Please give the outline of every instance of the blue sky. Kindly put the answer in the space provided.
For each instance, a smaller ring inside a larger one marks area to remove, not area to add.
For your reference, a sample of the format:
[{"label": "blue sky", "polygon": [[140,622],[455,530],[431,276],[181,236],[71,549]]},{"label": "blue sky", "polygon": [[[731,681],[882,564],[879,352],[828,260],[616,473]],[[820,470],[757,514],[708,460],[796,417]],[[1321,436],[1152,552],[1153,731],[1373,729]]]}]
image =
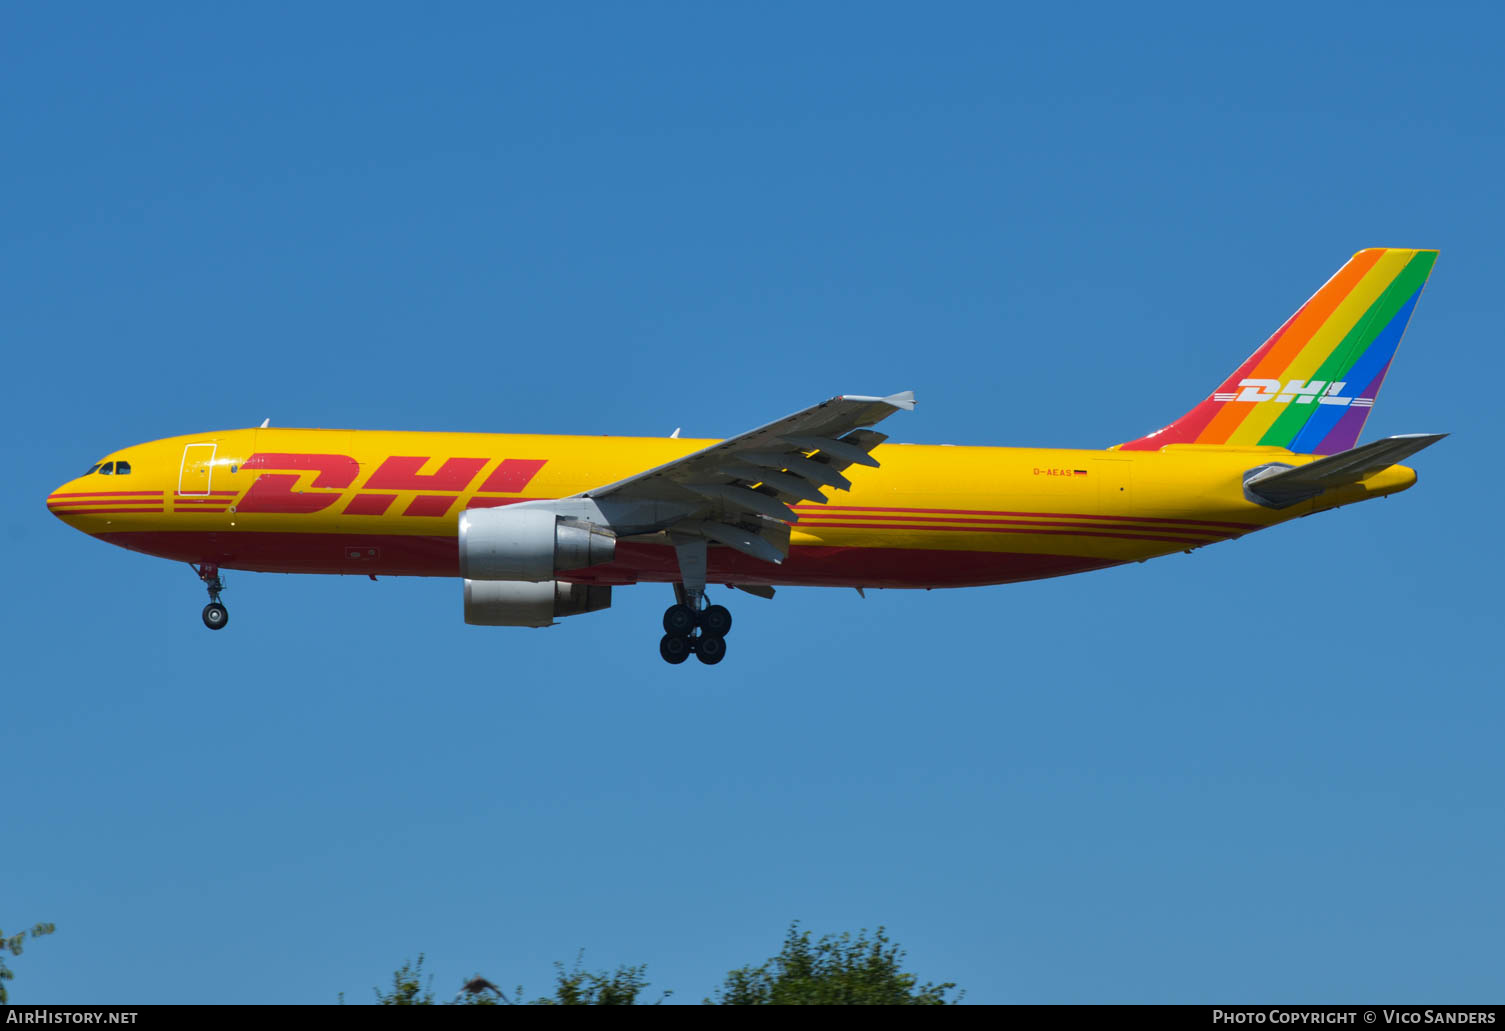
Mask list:
[{"label": "blue sky", "polygon": [[[973,1002],[1498,1000],[1505,834],[1500,817],[1499,486],[1487,450],[1499,440],[1502,108],[1499,7],[1111,6],[577,4],[565,10],[455,4],[11,8],[1,18],[0,302],[6,345],[4,695],[0,716],[0,929],[51,919],[59,931],[16,961],[15,1002],[364,1001],[403,959],[425,952],[442,993],[473,972],[542,992],[556,960],[647,964],[652,983],[698,1002],[729,968],[772,955],[792,919],[819,933],[886,924],[921,978],[959,981]],[[1417,459],[1417,489],[1184,556],[1052,582],[954,592],[781,591],[773,603],[739,595],[726,663],[667,668],[655,653],[665,587],[618,590],[614,609],[535,632],[464,627],[459,581],[228,575],[229,629],[204,631],[201,588],[188,569],[93,542],[46,514],[45,493],[111,449],[168,435],[257,424],[701,436],[731,435],[836,393],[918,392],[920,408],[884,424],[898,441],[1099,448],[1159,427],[1200,399],[1357,248],[1438,247],[1442,254],[1365,434],[1452,432]]]}]

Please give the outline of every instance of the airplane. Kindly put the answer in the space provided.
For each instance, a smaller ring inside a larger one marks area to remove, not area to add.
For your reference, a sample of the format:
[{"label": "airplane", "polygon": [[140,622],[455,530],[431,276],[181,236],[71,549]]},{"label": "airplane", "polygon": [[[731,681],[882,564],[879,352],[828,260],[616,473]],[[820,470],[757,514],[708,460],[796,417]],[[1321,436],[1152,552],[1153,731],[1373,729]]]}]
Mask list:
[{"label": "airplane", "polygon": [[209,593],[201,619],[213,631],[227,627],[221,571],[460,577],[467,625],[541,627],[611,606],[613,588],[646,581],[673,584],[675,602],[663,613],[660,656],[669,663],[722,661],[732,614],[706,597],[709,583],[771,599],[777,587],[934,588],[1001,584],[1079,573],[1192,550],[1304,516],[1408,489],[1417,475],[1398,463],[1447,434],[1407,434],[1356,444],[1438,253],[1433,250],[1374,248],[1360,251],[1201,402],[1165,428],[1100,451],[894,444],[872,427],[896,412],[915,409],[914,393],[836,397],[726,440],[479,434],[256,427],[168,438],[114,451],[48,495],[47,507],[70,527],[135,552],[189,563]]}]

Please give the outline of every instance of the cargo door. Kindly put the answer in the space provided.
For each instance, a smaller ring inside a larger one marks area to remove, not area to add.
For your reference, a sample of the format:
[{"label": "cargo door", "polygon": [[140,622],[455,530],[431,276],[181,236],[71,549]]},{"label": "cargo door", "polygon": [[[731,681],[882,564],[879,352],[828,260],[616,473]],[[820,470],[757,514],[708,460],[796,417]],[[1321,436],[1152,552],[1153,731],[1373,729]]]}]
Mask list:
[{"label": "cargo door", "polygon": [[182,459],[177,495],[184,497],[203,497],[210,495],[213,464],[218,444],[208,443],[197,443],[185,446]]},{"label": "cargo door", "polygon": [[1098,483],[1098,503],[1100,513],[1106,515],[1123,515],[1132,512],[1132,484],[1131,475],[1133,459],[1099,459],[1092,462]]}]

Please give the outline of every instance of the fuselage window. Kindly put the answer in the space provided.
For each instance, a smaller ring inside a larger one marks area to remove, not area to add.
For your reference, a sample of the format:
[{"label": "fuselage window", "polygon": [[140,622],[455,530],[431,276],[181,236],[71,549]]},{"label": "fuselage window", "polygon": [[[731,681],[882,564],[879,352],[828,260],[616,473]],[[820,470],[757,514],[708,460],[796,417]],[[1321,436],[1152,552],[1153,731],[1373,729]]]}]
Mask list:
[{"label": "fuselage window", "polygon": [[100,468],[101,464],[99,463],[94,463],[84,475],[86,476],[94,473]]},{"label": "fuselage window", "polygon": [[126,475],[131,473],[131,467],[129,463],[125,461],[116,462],[116,469],[115,471],[117,475]]},{"label": "fuselage window", "polygon": [[114,463],[103,463],[99,469],[99,473],[102,475],[109,475],[113,473],[114,467]]}]

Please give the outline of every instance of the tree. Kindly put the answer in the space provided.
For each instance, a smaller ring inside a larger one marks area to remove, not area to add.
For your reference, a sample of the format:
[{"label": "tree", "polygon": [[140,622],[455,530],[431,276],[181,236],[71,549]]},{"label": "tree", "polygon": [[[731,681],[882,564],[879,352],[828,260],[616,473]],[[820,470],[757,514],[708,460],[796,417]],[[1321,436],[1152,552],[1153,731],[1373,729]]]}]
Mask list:
[{"label": "tree", "polygon": [[[536,999],[533,1005],[635,1005],[640,994],[647,988],[646,965],[631,966],[623,965],[611,973],[582,970],[583,950],[577,955],[574,969],[566,971],[562,963],[556,962],[556,984],[553,996]],[[658,1004],[671,993],[666,991],[654,1004]]]},{"label": "tree", "polygon": [[[703,1000],[708,1004],[731,1005],[941,1005],[958,1003],[963,993],[947,998],[957,988],[953,982],[918,984],[916,976],[901,970],[904,951],[890,941],[883,926],[871,935],[864,929],[857,934],[828,935],[816,940],[796,922],[789,927],[782,951],[760,966],[740,968],[729,972],[713,999]],[[526,1002],[521,986],[510,996],[479,974],[464,983],[450,1005],[637,1005],[647,986],[646,965],[624,965],[611,972],[584,970],[582,949],[571,969],[556,961],[556,983],[552,994]],[[420,953],[417,963],[406,962],[394,974],[390,991],[374,990],[381,1005],[435,1005],[430,978],[426,984],[422,969],[424,958]],[[660,1004],[672,993],[666,991],[651,1004]]]},{"label": "tree", "polygon": [[373,989],[381,1006],[433,1005],[433,995],[431,989],[432,975],[427,988],[424,984],[422,974],[424,956],[420,953],[416,964],[406,961],[393,975],[392,989],[386,993]]},{"label": "tree", "polygon": [[29,936],[35,938],[53,933],[56,927],[50,923],[39,923],[28,931],[24,931],[7,938],[0,932],[0,1004],[8,1003],[8,994],[5,982],[14,979],[14,973],[6,963],[4,957],[7,952],[14,956],[19,956],[23,951],[24,940]]},{"label": "tree", "polygon": [[[519,985],[510,999],[497,985],[478,975],[465,982],[451,1004],[462,1005],[634,1005],[647,986],[646,965],[632,966],[623,965],[613,972],[584,970],[582,966],[584,950],[577,955],[573,969],[566,969],[562,963],[556,962],[556,986],[552,995],[525,1002],[523,990]],[[435,1005],[431,975],[426,985],[422,973],[424,957],[421,953],[416,963],[408,961],[394,973],[392,987],[387,993],[373,988],[380,1005]],[[671,993],[666,991],[654,1004],[658,1004]]]},{"label": "tree", "polygon": [[916,976],[900,970],[904,951],[890,941],[882,926],[870,937],[864,928],[855,938],[847,932],[813,941],[809,931],[801,932],[796,921],[789,929],[781,952],[760,966],[731,970],[712,1003],[723,1005],[944,1005],[961,999],[948,1000],[946,994],[957,987],[952,983],[918,985]]}]

